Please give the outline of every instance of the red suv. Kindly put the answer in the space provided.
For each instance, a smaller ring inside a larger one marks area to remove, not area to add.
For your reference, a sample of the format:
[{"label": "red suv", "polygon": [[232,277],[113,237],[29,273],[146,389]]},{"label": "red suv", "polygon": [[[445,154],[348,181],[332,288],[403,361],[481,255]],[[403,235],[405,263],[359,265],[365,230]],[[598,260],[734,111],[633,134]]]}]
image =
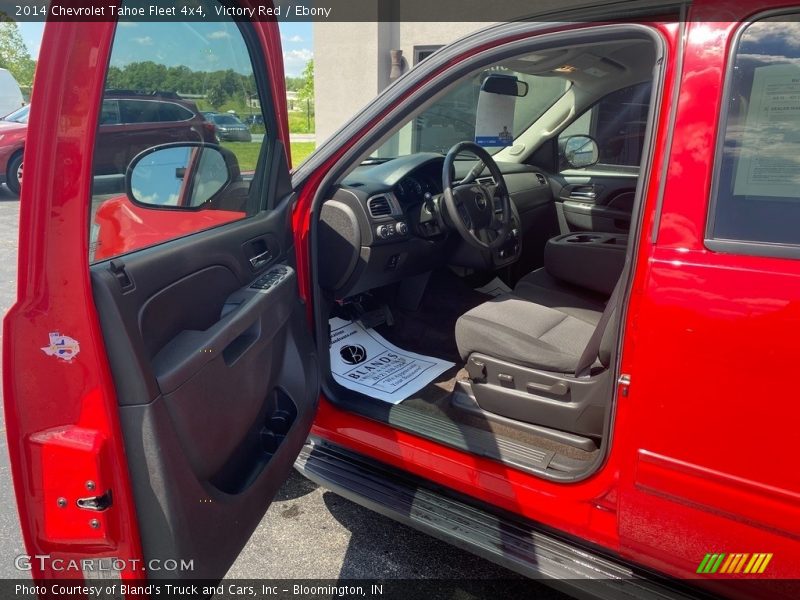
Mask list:
[{"label": "red suv", "polygon": [[[41,48],[31,117],[21,209],[18,300],[3,322],[3,370],[6,423],[16,496],[28,554],[47,558],[32,564],[34,579],[95,579],[91,561],[116,556],[122,580],[219,580],[234,562],[292,468],[346,498],[531,577],[557,579],[563,590],[604,598],[797,597],[800,577],[800,471],[795,463],[800,406],[796,394],[800,311],[800,54],[797,0],[699,0],[689,3],[614,3],[591,13],[559,13],[552,22],[521,21],[495,24],[441,49],[404,74],[292,172],[278,22],[189,22],[178,28],[119,27],[105,21],[48,23]],[[259,143],[225,146],[160,139],[129,162],[122,195],[100,194],[91,166],[109,145],[139,142],[106,140],[96,127],[103,115],[106,64],[132,73],[138,68],[125,50],[146,34],[158,53],[203,56],[206,70],[173,85],[177,89],[208,80],[217,104],[261,106],[267,132]],[[159,571],[170,560],[193,568]],[[114,243],[93,253],[93,239]]]},{"label": "red suv", "polygon": [[95,156],[94,171],[96,175],[124,174],[131,159],[140,152],[166,140],[175,141],[202,141],[212,143],[218,142],[214,125],[206,120],[200,112],[194,102],[184,99],[175,92],[141,92],[133,90],[117,90],[107,89],[102,103],[98,134],[98,152]]}]

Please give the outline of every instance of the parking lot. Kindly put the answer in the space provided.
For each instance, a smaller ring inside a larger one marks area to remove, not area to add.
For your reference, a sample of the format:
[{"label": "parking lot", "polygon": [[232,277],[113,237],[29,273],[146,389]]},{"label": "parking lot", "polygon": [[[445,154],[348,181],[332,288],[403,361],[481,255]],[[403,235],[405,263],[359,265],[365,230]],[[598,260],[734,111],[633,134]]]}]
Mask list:
[{"label": "parking lot", "polygon": [[[366,510],[294,474],[285,484],[248,544],[227,575],[231,578],[332,579],[363,578],[436,579],[459,580],[474,578],[506,578],[515,576],[502,568]],[[3,508],[0,514],[0,537],[4,542],[0,551],[0,578],[19,578],[20,574],[14,567],[14,557],[24,552],[19,527],[10,475],[4,422],[0,439],[0,500]],[[0,186],[0,307],[4,315],[12,303],[15,295],[19,202],[4,186]],[[538,583],[530,582],[531,598],[561,597]],[[466,598],[475,597],[462,592],[453,597]]]}]

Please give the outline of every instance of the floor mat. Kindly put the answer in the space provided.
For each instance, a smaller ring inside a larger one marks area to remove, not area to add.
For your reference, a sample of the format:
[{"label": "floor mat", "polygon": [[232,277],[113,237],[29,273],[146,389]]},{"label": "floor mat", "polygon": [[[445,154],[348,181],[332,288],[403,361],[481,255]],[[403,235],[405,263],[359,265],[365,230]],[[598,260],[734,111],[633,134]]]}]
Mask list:
[{"label": "floor mat", "polygon": [[358,323],[333,317],[330,321],[331,333],[330,359],[333,376],[337,383],[347,388],[393,404],[401,402],[427,386],[441,375],[455,366],[452,362],[404,350],[392,344],[372,329],[366,329]]}]

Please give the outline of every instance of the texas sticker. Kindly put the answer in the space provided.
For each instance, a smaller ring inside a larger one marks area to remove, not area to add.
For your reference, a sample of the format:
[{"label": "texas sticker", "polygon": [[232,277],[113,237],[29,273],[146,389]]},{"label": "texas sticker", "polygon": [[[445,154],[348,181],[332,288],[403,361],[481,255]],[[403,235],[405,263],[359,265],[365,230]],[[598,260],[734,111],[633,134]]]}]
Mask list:
[{"label": "texas sticker", "polygon": [[78,341],[68,336],[62,335],[58,332],[49,333],[50,345],[41,348],[43,352],[49,356],[53,356],[69,362],[79,353],[80,349]]}]

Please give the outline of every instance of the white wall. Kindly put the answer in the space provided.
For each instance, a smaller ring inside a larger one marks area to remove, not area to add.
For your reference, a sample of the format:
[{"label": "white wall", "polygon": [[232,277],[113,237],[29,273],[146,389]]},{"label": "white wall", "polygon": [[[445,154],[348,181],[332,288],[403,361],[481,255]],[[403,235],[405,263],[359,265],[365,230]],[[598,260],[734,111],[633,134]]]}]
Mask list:
[{"label": "white wall", "polygon": [[414,46],[445,45],[475,30],[487,27],[488,23],[367,22],[351,23],[327,22],[314,22],[315,102],[316,136],[318,144],[328,138],[388,85],[391,66],[390,49],[402,49],[407,69],[413,66]]}]

